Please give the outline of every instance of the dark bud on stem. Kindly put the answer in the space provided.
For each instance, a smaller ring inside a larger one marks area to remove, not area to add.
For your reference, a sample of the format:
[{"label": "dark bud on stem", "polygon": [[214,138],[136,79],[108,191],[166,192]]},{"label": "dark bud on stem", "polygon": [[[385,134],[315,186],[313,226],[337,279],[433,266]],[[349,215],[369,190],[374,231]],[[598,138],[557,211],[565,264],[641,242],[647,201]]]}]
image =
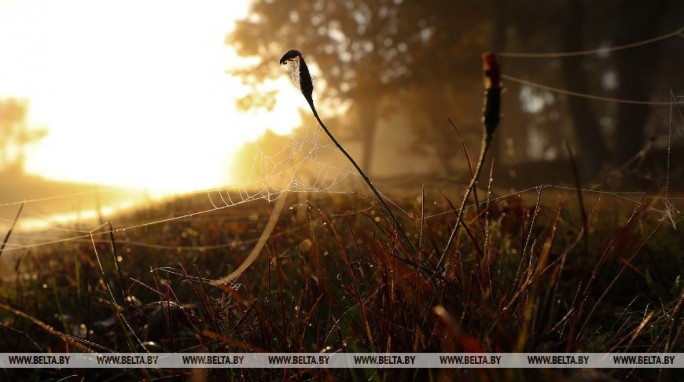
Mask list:
[{"label": "dark bud on stem", "polygon": [[297,50],[290,50],[284,54],[280,60],[280,64],[283,65],[287,64],[289,60],[290,61],[302,56],[301,52]]},{"label": "dark bud on stem", "polygon": [[298,77],[294,80],[299,86],[302,93],[307,101],[313,106],[312,91],[313,93],[313,85],[310,73],[307,65],[300,51],[296,50],[290,50],[284,54],[280,60],[280,64],[283,65],[287,64],[292,60],[297,66],[297,70],[295,74]]},{"label": "dark bud on stem", "polygon": [[483,68],[484,82],[485,89],[496,88],[501,88],[501,81],[500,66],[496,57],[493,53],[486,52],[482,55],[483,63]]},{"label": "dark bud on stem", "polygon": [[302,93],[309,103],[313,103],[312,97],[313,87],[312,79],[309,72],[308,68],[303,58],[300,55],[300,60],[301,60],[299,68],[300,85]]},{"label": "dark bud on stem", "polygon": [[484,53],[482,57],[483,59],[483,69],[485,93],[485,105],[483,113],[483,124],[485,128],[486,138],[489,142],[491,140],[500,120],[501,100],[501,76],[499,63],[495,55],[491,53]]}]

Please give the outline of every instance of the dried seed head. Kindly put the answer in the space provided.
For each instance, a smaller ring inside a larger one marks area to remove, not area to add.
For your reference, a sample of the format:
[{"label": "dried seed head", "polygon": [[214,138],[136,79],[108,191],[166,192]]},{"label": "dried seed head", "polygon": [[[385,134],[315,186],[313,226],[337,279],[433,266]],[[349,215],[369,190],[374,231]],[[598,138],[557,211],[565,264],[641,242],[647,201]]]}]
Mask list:
[{"label": "dried seed head", "polygon": [[501,87],[500,81],[501,83],[500,67],[496,55],[489,52],[487,52],[482,55],[483,64],[484,84],[485,89],[489,89],[493,87]]},{"label": "dried seed head", "polygon": [[501,80],[500,67],[497,59],[495,55],[491,53],[484,53],[482,57],[483,61],[483,73],[485,89],[485,100],[483,114],[483,124],[485,128],[486,138],[490,142],[500,121],[501,101]]},{"label": "dried seed head", "polygon": [[280,65],[284,65],[288,63],[288,61],[294,60],[295,58],[300,57],[302,56],[301,52],[297,50],[290,50],[284,54],[280,60]]},{"label": "dried seed head", "polygon": [[297,50],[290,50],[284,54],[280,60],[280,65],[288,65],[292,79],[295,84],[300,90],[306,99],[311,104],[313,104],[312,94],[313,90],[313,83],[308,68],[301,52]]}]

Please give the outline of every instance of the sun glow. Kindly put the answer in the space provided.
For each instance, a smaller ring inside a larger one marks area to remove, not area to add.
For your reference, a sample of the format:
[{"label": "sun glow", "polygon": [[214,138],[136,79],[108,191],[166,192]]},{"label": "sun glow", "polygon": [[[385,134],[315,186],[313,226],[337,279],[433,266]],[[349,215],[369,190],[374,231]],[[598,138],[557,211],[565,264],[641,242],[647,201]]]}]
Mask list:
[{"label": "sun glow", "polygon": [[110,1],[63,0],[0,0],[0,98],[17,97],[29,100],[29,125],[48,129],[47,137],[27,151],[26,170],[53,179],[122,186],[159,192],[180,192],[222,186],[230,183],[231,158],[241,145],[258,137],[268,128],[281,132],[290,130],[299,123],[296,100],[280,99],[273,113],[240,113],[235,108],[235,100],[246,91],[240,80],[225,73],[233,66],[241,64],[241,60],[224,41],[235,20],[246,15],[249,2],[209,0],[195,2],[176,0]]}]

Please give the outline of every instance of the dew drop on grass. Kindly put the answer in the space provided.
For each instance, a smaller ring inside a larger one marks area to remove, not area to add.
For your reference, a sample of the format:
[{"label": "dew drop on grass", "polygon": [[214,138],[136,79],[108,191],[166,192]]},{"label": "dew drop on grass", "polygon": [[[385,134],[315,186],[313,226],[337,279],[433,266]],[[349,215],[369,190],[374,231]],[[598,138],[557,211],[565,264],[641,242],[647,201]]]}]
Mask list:
[{"label": "dew drop on grass", "polygon": [[376,216],[374,219],[375,222],[380,222],[380,218]]},{"label": "dew drop on grass", "polygon": [[117,261],[117,262],[121,263],[123,261],[123,257],[119,255],[119,257],[118,255],[116,259]]},{"label": "dew drop on grass", "polygon": [[301,241],[298,246],[299,250],[303,253],[309,252],[311,249],[313,245],[312,241],[308,238]]}]

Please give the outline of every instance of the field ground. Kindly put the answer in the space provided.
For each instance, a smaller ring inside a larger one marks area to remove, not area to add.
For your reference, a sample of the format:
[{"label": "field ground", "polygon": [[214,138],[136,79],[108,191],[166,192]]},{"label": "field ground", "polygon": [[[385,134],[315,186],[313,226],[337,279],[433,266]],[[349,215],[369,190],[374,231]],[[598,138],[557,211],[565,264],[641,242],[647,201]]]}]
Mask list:
[{"label": "field ground", "polygon": [[[575,190],[544,186],[499,198],[478,192],[479,206],[469,208],[452,247],[441,263],[442,251],[458,217],[448,204],[459,205],[458,196],[451,200],[437,192],[422,205],[420,195],[408,195],[394,201],[407,213],[398,215],[417,252],[411,252],[383,210],[372,199],[355,194],[288,194],[285,209],[259,258],[234,284],[214,288],[201,280],[220,278],[236,268],[253,248],[269,217],[272,205],[262,200],[192,216],[177,218],[206,208],[207,195],[177,198],[112,218],[113,234],[107,225],[91,235],[2,253],[0,349],[16,352],[432,352],[684,352],[682,309],[684,301],[684,237],[681,233],[682,198],[666,200],[638,194],[584,193],[582,209]],[[0,376],[9,380],[113,380],[118,378],[220,380],[451,380],[589,380],[593,377],[642,380],[682,378],[681,373],[658,370],[610,370],[594,373],[572,373],[560,370],[455,371],[449,370],[205,370],[198,374],[185,370],[6,370]],[[14,240],[41,240],[35,235]]]}]

